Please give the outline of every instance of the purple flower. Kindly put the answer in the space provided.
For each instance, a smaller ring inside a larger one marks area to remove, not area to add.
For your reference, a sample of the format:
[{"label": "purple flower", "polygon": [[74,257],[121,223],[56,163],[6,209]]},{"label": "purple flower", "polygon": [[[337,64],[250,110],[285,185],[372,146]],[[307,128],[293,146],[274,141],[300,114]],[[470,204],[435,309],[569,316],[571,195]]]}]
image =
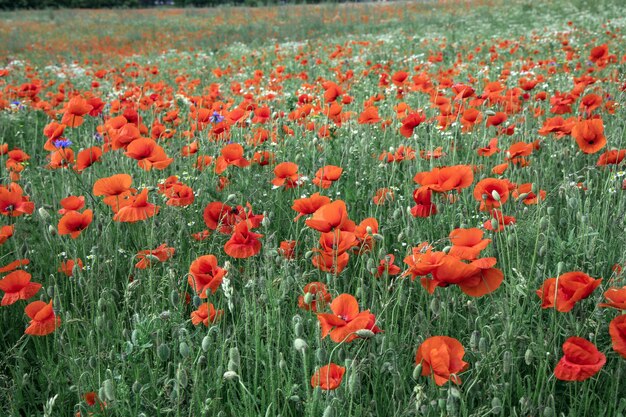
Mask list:
[{"label": "purple flower", "polygon": [[210,121],[213,123],[219,123],[223,121],[224,120],[224,116],[220,115],[217,111],[214,111],[212,115],[210,117]]},{"label": "purple flower", "polygon": [[73,144],[72,143],[69,139],[61,138],[62,139],[57,139],[54,143],[55,148],[59,149],[60,148],[64,149],[69,147]]}]

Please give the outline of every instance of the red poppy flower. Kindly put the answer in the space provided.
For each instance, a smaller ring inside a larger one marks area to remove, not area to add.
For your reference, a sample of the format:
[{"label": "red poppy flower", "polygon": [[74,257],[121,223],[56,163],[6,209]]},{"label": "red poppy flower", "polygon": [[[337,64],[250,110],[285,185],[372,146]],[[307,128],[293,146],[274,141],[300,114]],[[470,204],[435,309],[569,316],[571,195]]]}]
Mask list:
[{"label": "red poppy flower", "polygon": [[135,268],[141,269],[145,269],[151,266],[153,262],[157,261],[160,262],[164,262],[175,254],[175,249],[168,246],[164,243],[155,249],[151,250],[142,250],[137,253],[137,258],[140,261],[135,264]]},{"label": "red poppy flower", "polygon": [[159,213],[159,207],[147,201],[148,197],[148,189],[144,189],[141,193],[130,197],[128,204],[120,208],[113,218],[114,221],[125,222],[136,222],[145,220]]},{"label": "red poppy flower", "polygon": [[580,149],[587,154],[592,154],[601,150],[607,143],[606,138],[604,135],[604,127],[602,119],[589,119],[587,120],[581,120],[574,125],[571,131],[571,135],[576,141]]},{"label": "red poppy flower", "polygon": [[450,381],[458,385],[461,381],[457,374],[466,370],[469,366],[468,362],[462,361],[465,351],[462,345],[457,339],[445,336],[434,336],[427,339],[421,344],[416,353],[415,361],[416,365],[422,364],[422,376],[432,375],[435,382],[438,386],[442,386]]},{"label": "red poppy flower", "polygon": [[84,230],[91,224],[93,218],[93,214],[92,210],[88,209],[81,213],[76,211],[70,211],[63,215],[58,224],[58,231],[59,235],[70,235],[72,239],[76,239],[81,233]]},{"label": "red poppy flower", "polygon": [[319,387],[324,390],[333,390],[339,387],[341,383],[346,370],[346,368],[340,366],[333,363],[328,364],[318,369],[314,374],[311,379],[311,384],[312,388]]},{"label": "red poppy flower", "polygon": [[210,323],[211,324],[217,322],[222,315],[224,310],[216,310],[212,303],[205,302],[200,305],[197,310],[193,311],[191,314],[192,325],[193,324],[197,326],[201,323],[208,327]]},{"label": "red poppy flower", "polygon": [[555,308],[560,312],[569,312],[577,302],[588,297],[602,282],[602,278],[598,279],[594,279],[582,272],[568,272],[556,278],[548,278],[535,293],[542,299],[542,308]]},{"label": "red poppy flower", "polygon": [[80,270],[84,267],[83,262],[80,258],[76,258],[78,259],[71,259],[62,262],[60,267],[58,268],[58,272],[60,272],[64,273],[67,277],[72,277],[76,267],[79,271]]},{"label": "red poppy flower", "polygon": [[55,315],[52,305],[52,300],[48,303],[41,301],[35,301],[26,306],[25,311],[26,314],[31,320],[28,327],[26,328],[25,333],[29,335],[44,336],[54,332],[55,329],[59,327],[61,323],[61,319]]},{"label": "red poppy flower", "polygon": [[306,284],[303,290],[304,295],[300,295],[298,298],[298,307],[305,310],[309,310],[315,312],[324,309],[327,304],[331,302],[331,296],[328,292],[326,285],[320,282],[311,282]]},{"label": "red poppy flower", "polygon": [[326,204],[322,206],[314,212],[312,217],[304,222],[307,226],[323,233],[328,232],[336,228],[340,230],[353,231],[355,227],[355,223],[349,219],[345,202],[341,200],[338,200],[331,203]]},{"label": "red poppy flower", "polygon": [[3,306],[11,305],[19,300],[27,300],[36,294],[42,286],[42,284],[31,282],[31,274],[21,270],[17,270],[10,273],[0,280],[0,290],[5,293],[0,304]]},{"label": "red poppy flower", "polygon": [[401,271],[400,267],[394,264],[395,258],[394,254],[388,254],[381,260],[377,268],[376,277],[378,278],[382,277],[386,273],[390,276],[398,275]]},{"label": "red poppy flower", "polygon": [[7,216],[15,217],[27,214],[31,214],[34,210],[34,202],[29,201],[29,197],[23,195],[23,189],[16,183],[10,183],[8,187],[0,186],[0,214]]},{"label": "red poppy flower", "polygon": [[563,345],[564,356],[559,361],[554,371],[555,377],[560,380],[569,381],[583,381],[598,373],[605,363],[606,359],[605,355],[598,351],[594,344],[580,337],[569,337]]},{"label": "red poppy flower", "polygon": [[225,171],[228,167],[232,165],[237,166],[242,168],[250,165],[250,162],[243,157],[244,149],[240,144],[233,143],[225,146],[221,151],[221,155],[217,159],[215,165],[215,171],[218,175]]},{"label": "red poppy flower", "polygon": [[295,255],[296,241],[292,240],[286,240],[281,242],[279,248],[278,252],[286,259],[294,259]]},{"label": "red poppy flower", "polygon": [[602,307],[608,307],[622,310],[626,310],[626,286],[621,288],[610,288],[604,293],[604,297],[607,299],[608,303],[600,303],[599,306]]},{"label": "red poppy flower", "polygon": [[510,187],[510,182],[494,178],[485,178],[477,183],[474,189],[473,195],[476,200],[480,202],[480,210],[485,211],[500,207],[508,200]]},{"label": "red poppy flower", "polygon": [[5,225],[0,227],[0,245],[4,244],[9,238],[13,236],[14,232],[14,225]]},{"label": "red poppy flower", "polygon": [[473,260],[477,258],[481,251],[487,247],[491,241],[491,239],[482,239],[483,233],[480,229],[476,228],[464,229],[459,228],[452,231],[449,236],[452,243],[452,246],[448,254],[466,260]]},{"label": "red poppy flower", "polygon": [[352,341],[358,337],[355,332],[362,329],[366,329],[370,321],[370,312],[367,310],[360,312],[358,304],[355,298],[349,294],[341,294],[332,301],[330,308],[333,314],[325,313],[318,313],[317,316],[321,326],[323,339],[330,334],[330,339],[337,343],[343,342],[347,343]]},{"label": "red poppy flower", "polygon": [[617,317],[610,322],[609,328],[609,332],[612,340],[612,344],[613,350],[619,354],[626,359],[626,314]]},{"label": "red poppy flower", "polygon": [[318,170],[316,173],[316,177],[312,181],[315,185],[325,189],[329,188],[333,182],[337,181],[341,175],[343,171],[341,167],[330,165],[326,165]]},{"label": "red poppy flower", "polygon": [[291,208],[299,214],[293,219],[296,221],[302,216],[312,214],[317,211],[321,207],[330,203],[330,197],[323,196],[318,193],[313,193],[310,197],[306,198],[296,199]]},{"label": "red poppy flower", "polygon": [[294,188],[298,186],[298,181],[300,177],[298,173],[298,165],[292,162],[284,162],[277,165],[274,169],[275,178],[272,180],[272,184],[276,187],[280,187],[283,186],[287,189]]},{"label": "red poppy flower", "polygon": [[193,287],[200,298],[205,298],[207,297],[206,293],[209,288],[213,294],[214,294],[222,283],[223,279],[226,274],[226,270],[218,266],[217,258],[212,254],[201,256],[194,260],[190,266],[188,280],[190,286]]},{"label": "red poppy flower", "polygon": [[79,211],[84,207],[85,203],[85,196],[68,196],[60,201],[62,208],[57,212],[62,215],[63,215],[70,211]]},{"label": "red poppy flower", "polygon": [[242,221],[235,226],[231,238],[224,244],[224,250],[226,254],[234,258],[247,258],[255,255],[259,253],[261,249],[261,243],[258,239],[264,235],[255,233],[250,230],[250,226],[247,221]]}]

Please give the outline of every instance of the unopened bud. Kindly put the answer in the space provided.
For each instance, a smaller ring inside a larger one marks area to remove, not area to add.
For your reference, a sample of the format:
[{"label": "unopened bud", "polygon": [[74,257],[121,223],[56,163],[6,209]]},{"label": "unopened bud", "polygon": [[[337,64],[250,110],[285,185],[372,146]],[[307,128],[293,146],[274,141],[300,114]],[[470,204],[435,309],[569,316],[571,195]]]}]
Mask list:
[{"label": "unopened bud", "polygon": [[234,380],[234,379],[238,378],[238,374],[236,372],[232,371],[228,371],[223,374],[223,378],[227,380]]},{"label": "unopened bud", "polygon": [[374,337],[375,335],[376,334],[372,331],[368,329],[360,329],[355,332],[358,337],[365,339],[369,339]]},{"label": "unopened bud", "polygon": [[303,353],[308,347],[308,343],[307,345],[306,341],[300,338],[296,338],[294,341],[293,346],[295,350]]},{"label": "unopened bud", "polygon": [[495,190],[494,189],[491,193],[492,198],[496,201],[499,202],[500,202],[501,198],[500,194]]}]

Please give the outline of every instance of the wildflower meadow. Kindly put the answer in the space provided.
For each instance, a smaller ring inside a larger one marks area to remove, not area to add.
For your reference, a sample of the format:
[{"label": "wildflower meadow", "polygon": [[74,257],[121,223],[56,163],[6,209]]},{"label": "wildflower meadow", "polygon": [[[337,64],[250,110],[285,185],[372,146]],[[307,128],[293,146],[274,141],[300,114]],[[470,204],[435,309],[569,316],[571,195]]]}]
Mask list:
[{"label": "wildflower meadow", "polygon": [[626,5],[622,0],[448,1],[198,8],[13,10],[0,14],[0,416],[92,417],[411,416],[625,417],[626,409]]}]

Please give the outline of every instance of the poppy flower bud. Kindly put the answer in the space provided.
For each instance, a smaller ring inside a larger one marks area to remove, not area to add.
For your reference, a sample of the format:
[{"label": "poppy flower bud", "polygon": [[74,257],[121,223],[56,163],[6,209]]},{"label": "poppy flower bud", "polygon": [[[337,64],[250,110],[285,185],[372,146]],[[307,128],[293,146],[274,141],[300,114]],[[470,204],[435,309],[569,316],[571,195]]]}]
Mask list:
[{"label": "poppy flower bud", "polygon": [[175,307],[177,307],[180,301],[180,297],[178,292],[177,290],[173,290],[171,291],[169,299],[170,299],[170,303]]},{"label": "poppy flower bud", "polygon": [[503,358],[503,373],[506,374],[510,373],[512,364],[512,355],[510,351],[505,351]]},{"label": "poppy flower bud", "polygon": [[187,388],[186,387],[188,383],[188,377],[186,372],[185,369],[181,368],[181,364],[179,364],[179,367],[177,371],[177,380],[180,387],[185,388]]},{"label": "poppy flower bud", "polygon": [[474,330],[471,335],[470,340],[470,347],[472,350],[476,350],[477,349],[480,337],[480,333],[478,330]]},{"label": "poppy flower bud", "polygon": [[415,366],[413,371],[412,376],[414,380],[418,380],[420,378],[422,371],[422,363],[420,362],[419,364]]},{"label": "poppy flower bud", "polygon": [[51,217],[50,215],[45,208],[41,207],[38,209],[38,213],[42,220],[44,221],[48,221]]},{"label": "poppy flower bud", "polygon": [[226,202],[228,202],[232,201],[236,199],[236,194],[229,194],[227,197]]},{"label": "poppy flower bud", "polygon": [[538,255],[539,257],[543,257],[545,254],[546,250],[547,250],[545,245],[543,245],[539,248]]},{"label": "poppy flower bud", "polygon": [[383,241],[384,240],[384,236],[381,235],[377,233],[376,233],[374,234],[373,235],[373,239],[379,242]]},{"label": "poppy flower bud", "polygon": [[54,297],[54,287],[52,286],[48,286],[50,287],[47,287],[46,291],[48,295],[50,298]]},{"label": "poppy flower bud", "polygon": [[139,394],[143,386],[142,385],[139,381],[135,381],[132,385],[132,392],[135,394]]},{"label": "poppy flower bud", "polygon": [[210,346],[211,340],[210,335],[209,337],[208,335],[204,337],[201,344],[201,347],[204,352],[206,352],[208,351]]},{"label": "poppy flower bud", "polygon": [[434,315],[439,315],[440,309],[440,304],[438,299],[437,298],[433,298],[430,303],[430,309]]},{"label": "poppy flower bud", "polygon": [[298,403],[301,401],[300,397],[297,395],[293,395],[289,397],[289,400],[293,402]]},{"label": "poppy flower bud", "polygon": [[493,190],[491,193],[492,197],[495,201],[499,202],[501,201],[501,197],[497,190]]},{"label": "poppy flower bud", "polygon": [[509,234],[507,237],[507,243],[509,246],[513,246],[513,245],[516,241],[516,237],[512,234]]},{"label": "poppy flower bud", "polygon": [[447,254],[451,250],[451,246],[447,246],[443,248],[442,251],[443,252]]},{"label": "poppy flower bud", "polygon": [[113,381],[110,379],[108,379],[103,382],[102,390],[103,398],[108,401],[114,401],[115,399],[115,387]]},{"label": "poppy flower bud", "polygon": [[53,234],[53,236],[57,234],[57,231],[54,226],[50,225],[48,227],[48,231],[52,236]]},{"label": "poppy flower bud", "polygon": [[444,411],[446,408],[446,399],[440,398],[437,403],[440,410]]},{"label": "poppy flower bud", "polygon": [[169,347],[165,344],[162,344],[158,346],[157,350],[157,354],[160,360],[162,361],[166,361],[168,360],[170,355],[170,351]]},{"label": "poppy flower bud", "polygon": [[491,221],[491,226],[492,230],[498,230],[499,228],[498,221],[494,218],[492,218]]},{"label": "poppy flower bud", "polygon": [[338,357],[339,362],[344,362],[345,360],[345,352],[343,350],[339,350],[337,355]]},{"label": "poppy flower bud", "polygon": [[330,405],[328,406],[327,406],[323,413],[322,417],[334,417],[335,415],[333,407]]},{"label": "poppy flower bud", "polygon": [[446,399],[446,410],[449,416],[456,416],[458,413],[458,399],[453,396],[449,393],[447,398]]},{"label": "poppy flower bud", "polygon": [[526,364],[529,365],[532,363],[532,353],[533,353],[531,349],[529,348],[528,348],[525,353],[524,357],[525,361]]},{"label": "poppy flower bud", "polygon": [[561,273],[564,267],[564,262],[561,261],[557,263],[557,275],[558,277]]},{"label": "poppy flower bud", "polygon": [[494,397],[491,402],[492,410],[491,410],[494,415],[496,414],[500,414],[502,410],[502,402],[498,397]]},{"label": "poppy flower bud", "polygon": [[555,209],[554,208],[553,206],[549,206],[547,209],[547,213],[550,215],[552,215],[553,214]]},{"label": "poppy flower bud", "polygon": [[529,193],[523,193],[519,195],[517,199],[518,202],[522,202],[528,197]]},{"label": "poppy flower bud", "polygon": [[554,417],[555,413],[554,414],[554,409],[548,406],[549,407],[545,407],[543,413],[543,417]]},{"label": "poppy flower bud", "polygon": [[223,374],[223,378],[226,380],[233,380],[237,378],[238,378],[238,374],[236,372],[232,371],[229,370]]},{"label": "poppy flower bud", "polygon": [[355,332],[358,337],[365,339],[369,339],[374,337],[375,335],[375,333],[368,329],[360,329]]},{"label": "poppy flower bud", "polygon": [[487,350],[487,339],[483,337],[482,337],[479,339],[478,348],[481,354],[486,354]]},{"label": "poppy flower bud", "polygon": [[355,394],[357,394],[360,390],[361,385],[360,380],[360,378],[358,374],[355,370],[352,370],[348,381],[348,386],[350,393]]},{"label": "poppy flower bud", "polygon": [[318,348],[315,354],[317,362],[322,363],[328,362],[327,352],[322,348]]},{"label": "poppy flower bud", "polygon": [[[232,363],[238,368],[240,367],[240,355],[239,351],[237,347],[234,347],[229,350],[229,358]],[[230,363],[229,366],[229,370],[231,370],[230,367]]]},{"label": "poppy flower bud", "polygon": [[305,259],[309,259],[313,256],[313,252],[311,251],[307,251],[305,254]]},{"label": "poppy flower bud", "polygon": [[295,324],[294,328],[294,332],[296,336],[297,337],[301,337],[303,333],[303,327],[302,323],[299,322]]},{"label": "poppy flower bud", "polygon": [[294,341],[293,346],[295,350],[300,352],[303,353],[308,347],[308,345],[305,340],[304,340],[300,338],[296,338]]},{"label": "poppy flower bud", "polygon": [[183,358],[186,358],[190,356],[191,352],[191,351],[187,343],[183,341],[179,345],[179,352]]}]

